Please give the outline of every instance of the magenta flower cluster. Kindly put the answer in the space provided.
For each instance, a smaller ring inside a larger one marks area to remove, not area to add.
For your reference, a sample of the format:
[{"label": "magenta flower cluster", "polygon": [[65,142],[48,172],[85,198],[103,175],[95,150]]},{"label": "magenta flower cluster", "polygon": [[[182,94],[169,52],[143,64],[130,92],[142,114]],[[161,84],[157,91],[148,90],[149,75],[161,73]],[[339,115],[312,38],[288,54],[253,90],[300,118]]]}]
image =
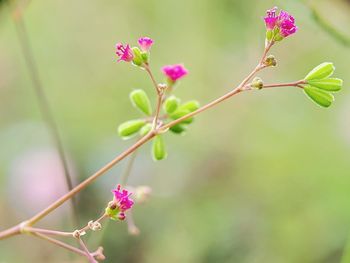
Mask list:
[{"label": "magenta flower cluster", "polygon": [[134,204],[134,202],[130,197],[131,193],[127,192],[129,191],[125,189],[121,189],[121,187],[119,184],[116,189],[112,190],[112,191],[114,194],[115,200],[117,207],[119,210],[118,218],[121,220],[124,220],[125,218],[125,212],[131,208]]},{"label": "magenta flower cluster", "polygon": [[173,82],[174,82],[188,74],[188,70],[181,64],[177,64],[173,65],[168,65],[163,67],[162,70],[165,75]]},{"label": "magenta flower cluster", "polygon": [[[121,43],[117,43],[116,46],[116,55],[119,57],[118,62],[121,61],[130,62],[134,60],[135,55],[132,49],[129,44],[124,45]],[[147,53],[150,49],[153,44],[153,40],[151,38],[145,37],[143,37],[138,40],[138,42],[140,47],[142,51]]]},{"label": "magenta flower cluster", "polygon": [[[187,75],[188,74],[188,70],[181,64],[175,64],[173,65],[168,65],[163,67],[162,70],[163,74],[167,77],[170,82],[174,83],[181,78]],[[134,60],[136,55],[135,54],[133,50],[135,48],[131,48],[129,44],[123,45],[122,43],[118,43],[117,45],[116,43],[116,55],[120,58],[116,61],[121,61],[130,62]],[[141,50],[145,54],[147,54],[150,50],[154,42],[152,38],[146,37],[141,37],[138,41],[139,46]],[[148,65],[148,61],[144,61],[145,64],[139,64],[142,68],[142,66],[146,66]]]},{"label": "magenta flower cluster", "polygon": [[292,16],[287,12],[283,10],[280,11],[279,15],[276,15],[277,7],[274,7],[274,8],[267,10],[266,15],[264,18],[265,23],[267,30],[278,30],[279,34],[283,37],[286,37],[293,34],[297,31],[298,27],[295,24],[295,20],[293,16]]}]

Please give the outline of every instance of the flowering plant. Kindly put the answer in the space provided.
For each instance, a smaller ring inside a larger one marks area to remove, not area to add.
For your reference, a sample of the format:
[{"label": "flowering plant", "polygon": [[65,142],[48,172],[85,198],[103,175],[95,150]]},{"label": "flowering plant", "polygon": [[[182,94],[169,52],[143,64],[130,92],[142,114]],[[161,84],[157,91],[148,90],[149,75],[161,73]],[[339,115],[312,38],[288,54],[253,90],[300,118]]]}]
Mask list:
[{"label": "flowering plant", "polygon": [[[109,218],[119,222],[126,221],[130,233],[135,234],[140,233],[132,219],[132,211],[137,204],[147,200],[151,192],[150,188],[146,186],[131,187],[127,185],[128,176],[123,177],[120,184],[112,192],[114,197],[107,205],[100,217],[87,223],[85,227],[69,232],[52,230],[32,227],[39,221],[70,199],[101,176],[112,167],[128,156],[134,154],[136,150],[147,142],[152,140],[152,155],[154,160],[158,161],[166,158],[167,152],[162,135],[169,131],[175,134],[183,134],[193,122],[194,116],[242,92],[282,87],[295,87],[304,92],[306,96],[318,105],[324,107],[329,107],[334,101],[333,94],[341,89],[343,83],[341,79],[331,77],[335,69],[334,65],[329,62],[322,63],[310,71],[304,78],[292,82],[267,84],[261,78],[256,77],[257,73],[264,69],[277,66],[276,58],[269,54],[271,47],[294,34],[298,31],[294,17],[282,9],[277,15],[277,7],[268,10],[264,19],[266,30],[265,47],[261,58],[254,69],[248,74],[236,88],[230,90],[222,96],[202,106],[195,100],[182,102],[174,93],[179,83],[189,72],[183,64],[168,65],[161,68],[165,78],[163,82],[158,82],[155,78],[151,69],[150,54],[154,41],[148,37],[143,37],[138,40],[138,46],[133,47],[129,44],[117,43],[116,48],[116,61],[129,63],[146,72],[150,78],[157,98],[157,104],[152,107],[149,97],[144,89],[132,90],[129,97],[133,106],[143,115],[136,119],[125,121],[118,126],[118,133],[121,138],[126,139],[137,137],[136,142],[110,162],[48,207],[31,218],[11,228],[0,233],[0,240],[19,234],[29,234],[46,240],[80,255],[84,256],[91,262],[104,259],[103,251],[100,247],[94,252],[90,252],[82,238],[88,231],[99,231],[102,227],[102,221]],[[79,241],[80,249],[66,243],[49,236],[73,237]]]}]

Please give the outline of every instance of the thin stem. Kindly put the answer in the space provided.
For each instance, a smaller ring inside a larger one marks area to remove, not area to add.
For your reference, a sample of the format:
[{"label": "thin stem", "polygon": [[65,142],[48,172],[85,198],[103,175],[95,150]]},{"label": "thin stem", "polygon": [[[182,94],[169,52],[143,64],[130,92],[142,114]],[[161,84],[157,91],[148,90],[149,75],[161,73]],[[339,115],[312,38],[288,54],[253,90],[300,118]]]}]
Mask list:
[{"label": "thin stem", "polygon": [[162,91],[161,90],[158,94],[157,101],[157,103],[155,115],[153,121],[153,128],[154,130],[157,129],[158,124],[158,120],[161,106],[163,102],[163,96],[164,92]]},{"label": "thin stem", "polygon": [[293,87],[291,86],[295,87],[304,88],[300,85],[305,84],[305,81],[301,80],[301,81],[292,82],[288,83],[269,84],[265,84],[264,83],[263,88],[267,88],[284,87]]},{"label": "thin stem", "polygon": [[[30,234],[32,235],[45,240],[49,242],[59,246],[77,254],[82,256],[86,256],[86,252],[61,241],[39,233],[34,232]],[[93,257],[98,256],[97,253],[93,253],[91,254]],[[99,251],[98,253],[100,253]]]},{"label": "thin stem", "polygon": [[127,163],[126,167],[121,177],[120,183],[123,187],[126,184],[131,173],[131,171],[135,161],[137,153],[136,149],[130,156]]},{"label": "thin stem", "polygon": [[39,233],[49,235],[55,235],[69,237],[67,236],[72,237],[72,232],[66,232],[53,230],[37,228],[28,227],[24,227],[22,231],[24,232],[35,233]]},{"label": "thin stem", "polygon": [[138,227],[136,226],[134,221],[133,216],[132,210],[128,210],[130,211],[127,211],[126,222],[127,222],[128,230],[129,234],[134,235],[139,235],[140,231]]},{"label": "thin stem", "polygon": [[0,233],[0,240],[8,238],[16,235],[21,234],[21,228],[20,224],[19,224],[15,226],[5,230],[1,232]]},{"label": "thin stem", "polygon": [[[67,201],[93,182],[99,177],[109,170],[116,164],[132,153],[137,149],[150,140],[158,133],[162,132],[167,129],[173,126],[186,119],[196,115],[206,110],[231,97],[241,92],[245,86],[249,81],[257,72],[266,67],[264,64],[259,63],[251,73],[234,89],[226,94],[211,102],[205,105],[197,110],[167,124],[163,125],[155,130],[153,130],[139,140],[133,145],[118,156],[87,179],[81,183],[69,192],[57,200],[48,207],[43,210],[34,216],[26,222],[26,226],[30,226],[37,222]],[[14,228],[12,231],[8,231],[0,232],[0,240],[9,236],[12,236],[21,232]],[[264,61],[265,58],[269,49],[272,45],[267,46],[263,54],[261,61]]]},{"label": "thin stem", "polygon": [[[118,163],[137,149],[155,136],[155,132],[150,132],[139,140],[133,145],[129,148],[116,157],[110,162],[100,169],[95,173],[91,176],[78,185],[73,189],[64,195],[49,206],[28,220],[27,225],[30,226],[34,224],[50,213],[54,210],[59,207],[68,200],[74,196],[101,176],[106,172],[110,170],[114,165]],[[2,236],[0,232],[0,240]]]},{"label": "thin stem", "polygon": [[273,46],[275,42],[274,41],[270,41],[265,48],[261,59],[260,58],[259,64],[261,65],[263,64],[268,52],[269,52],[272,46]]},{"label": "thin stem", "polygon": [[80,236],[77,238],[81,247],[85,252],[85,254],[90,263],[98,263],[95,259],[91,254],[87,247],[83,241]]},{"label": "thin stem", "polygon": [[[97,219],[98,220],[93,221],[94,223],[96,222],[100,223],[103,219],[107,218],[109,216],[105,213],[102,213],[104,214]],[[86,231],[90,229],[90,227],[88,223],[86,226],[79,230],[78,230],[80,234],[81,234]]]},{"label": "thin stem", "polygon": [[[47,127],[53,140],[59,156],[60,160],[62,166],[64,171],[64,175],[68,190],[72,190],[73,186],[72,179],[69,170],[68,166],[67,159],[56,122],[47,97],[45,93],[43,85],[39,76],[39,70],[31,45],[29,37],[24,20],[23,20],[21,11],[19,7],[17,7],[16,16],[13,16],[15,24],[17,30],[17,34],[24,58],[28,68],[37,100],[39,108]],[[77,209],[76,204],[76,200],[72,197],[72,211],[74,223],[76,225],[78,225],[79,221]]]},{"label": "thin stem", "polygon": [[150,77],[153,84],[156,90],[158,95],[159,95],[160,92],[157,81],[156,81],[154,76],[149,66],[149,64],[145,64],[144,67],[146,71]]}]

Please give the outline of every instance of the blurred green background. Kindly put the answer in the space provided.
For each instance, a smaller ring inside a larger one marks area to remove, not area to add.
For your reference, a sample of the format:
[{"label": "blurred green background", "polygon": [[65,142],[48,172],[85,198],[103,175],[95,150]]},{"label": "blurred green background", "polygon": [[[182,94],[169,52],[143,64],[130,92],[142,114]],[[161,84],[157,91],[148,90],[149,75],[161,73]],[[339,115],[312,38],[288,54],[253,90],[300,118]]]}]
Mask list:
[{"label": "blurred green background", "polygon": [[[169,155],[166,160],[155,163],[151,160],[149,144],[140,149],[129,181],[130,185],[149,185],[154,191],[149,203],[134,207],[134,219],[141,232],[139,236],[128,236],[126,223],[110,222],[103,233],[89,234],[89,246],[93,251],[101,242],[105,249],[106,262],[192,262],[240,262],[244,263],[267,262],[340,262],[350,229],[350,95],[346,86],[350,81],[350,49],[316,22],[308,6],[316,6],[320,14],[344,35],[350,36],[350,2],[345,0],[285,1],[193,0],[42,1],[29,1],[24,8],[24,18],[42,82],[54,113],[76,182],[85,179],[132,143],[118,138],[116,130],[120,122],[139,116],[129,103],[128,94],[133,88],[143,88],[153,97],[153,88],[145,73],[127,63],[116,64],[114,44],[119,41],[135,43],[140,36],[150,36],[156,41],[152,49],[152,67],[158,80],[163,79],[159,69],[163,64],[183,63],[191,71],[175,91],[183,100],[197,99],[203,104],[223,94],[235,86],[255,65],[263,49],[265,29],[262,20],[265,10],[276,5],[295,15],[299,32],[274,47],[271,53],[278,58],[278,67],[259,74],[267,83],[299,80],[315,66],[324,61],[333,61],[336,66],[336,76],[343,78],[345,86],[330,109],[322,109],[307,99],[300,90],[289,88],[244,93],[199,116],[185,136],[165,135]],[[4,229],[29,217],[46,206],[65,191],[60,167],[51,138],[42,119],[11,14],[11,8],[2,2],[0,13],[0,230]],[[0,242],[0,262],[81,262],[85,260],[43,241],[27,236],[19,236]],[[97,217],[111,197],[110,191],[118,181],[126,165],[124,161],[79,195],[79,210],[82,224]],[[65,206],[37,226],[71,230],[70,211]]]}]

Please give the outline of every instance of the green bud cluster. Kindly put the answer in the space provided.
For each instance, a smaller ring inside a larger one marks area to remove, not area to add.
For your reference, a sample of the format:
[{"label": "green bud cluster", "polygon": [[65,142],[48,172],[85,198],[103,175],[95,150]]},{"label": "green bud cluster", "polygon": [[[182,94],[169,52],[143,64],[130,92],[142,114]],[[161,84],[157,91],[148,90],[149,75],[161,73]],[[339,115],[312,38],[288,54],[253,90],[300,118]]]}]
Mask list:
[{"label": "green bud cluster", "polygon": [[132,61],[132,63],[136,66],[142,67],[143,65],[148,63],[149,61],[149,52],[146,52],[142,51],[137,47],[132,47],[132,52],[133,50],[134,57]]},{"label": "green bud cluster", "polygon": [[[118,130],[119,136],[124,139],[128,139],[138,135],[140,136],[144,136],[152,130],[153,126],[154,112],[152,109],[150,100],[145,91],[141,89],[137,89],[132,91],[129,96],[131,103],[145,117],[129,120],[119,125]],[[180,99],[173,95],[169,95],[163,102],[162,107],[163,112],[159,116],[161,122],[164,123],[178,119],[198,109],[200,104],[197,101],[193,100],[182,103]],[[158,134],[153,138],[152,151],[152,156],[154,160],[161,160],[166,158],[167,156],[166,148],[162,134]],[[189,125],[193,122],[194,118],[190,117],[183,120],[169,129],[173,134],[183,134],[187,129]]]}]

